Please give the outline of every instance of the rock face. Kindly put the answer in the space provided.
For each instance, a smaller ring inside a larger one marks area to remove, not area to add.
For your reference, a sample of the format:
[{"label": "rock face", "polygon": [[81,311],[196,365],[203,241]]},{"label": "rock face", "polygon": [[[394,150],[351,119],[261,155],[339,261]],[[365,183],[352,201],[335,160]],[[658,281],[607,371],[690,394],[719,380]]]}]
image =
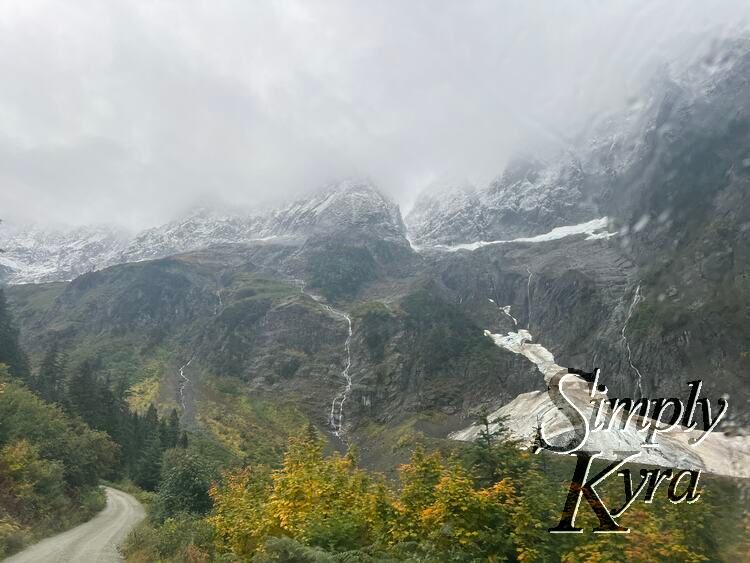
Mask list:
[{"label": "rock face", "polygon": [[[542,299],[534,308],[541,327],[535,333],[573,366],[600,364],[622,394],[632,395],[640,377],[644,394],[675,397],[690,378],[706,380],[713,396],[729,393],[734,405],[729,414],[737,424],[748,425],[748,395],[744,375],[750,367],[746,343],[750,341],[748,301],[750,210],[748,203],[750,164],[744,147],[748,146],[750,89],[745,78],[750,68],[747,43],[732,45],[726,58],[671,72],[655,78],[640,103],[598,124],[570,153],[538,173],[539,166],[512,167],[505,180],[455,198],[444,196],[406,218],[411,238],[424,249],[441,244],[467,241],[477,256],[436,259],[444,264],[467,261],[479,263],[449,266],[459,277],[451,289],[491,297],[490,280],[498,287],[495,269],[486,265],[491,259],[506,276],[512,270],[518,279],[512,294],[495,296],[499,305],[518,303],[512,310],[517,318],[523,318],[521,279],[527,266],[534,274],[530,287]],[[568,170],[573,193],[580,194],[579,203],[563,199],[558,214],[570,221],[587,217],[608,216],[620,235],[588,249],[579,241],[574,255],[565,250],[559,271],[552,273],[549,260],[570,245],[570,238],[544,244],[544,249],[528,245],[479,245],[468,239],[479,235],[483,241],[514,239],[524,231],[513,231],[528,202],[536,201],[539,214],[526,213],[528,233],[539,233],[550,208],[538,193],[546,178],[560,178],[560,170]],[[491,194],[502,194],[503,206],[489,216],[503,216],[506,232],[492,231],[486,213]],[[565,325],[588,332],[586,350],[578,353]],[[574,298],[576,290],[591,284],[600,271],[604,280],[585,302]],[[508,260],[508,255],[521,256],[519,266]],[[592,298],[598,310],[586,309]],[[467,222],[470,207],[478,212]],[[542,254],[546,263],[535,266]],[[551,289],[555,300],[545,299]],[[517,193],[503,190],[514,185]]]},{"label": "rock face", "polygon": [[[440,413],[443,419],[428,431],[441,437],[465,427],[480,406],[495,410],[545,391],[545,380],[526,355],[496,344],[497,338],[525,330],[562,366],[590,371],[599,366],[613,397],[681,397],[688,380],[704,379],[704,393],[715,398],[729,393],[731,406],[724,427],[740,434],[750,424],[746,375],[750,364],[750,163],[745,147],[750,146],[750,54],[738,45],[734,57],[717,68],[682,71],[654,81],[644,102],[602,122],[558,160],[518,159],[491,185],[423,196],[406,220],[411,243],[397,207],[366,182],[344,182],[284,208],[254,217],[219,216],[206,210],[116,244],[107,238],[87,251],[85,266],[53,261],[62,251],[47,252],[38,264],[65,263],[65,267],[30,279],[67,279],[86,269],[118,264],[54,286],[10,287],[9,298],[21,322],[26,345],[36,359],[57,339],[81,356],[97,352],[115,375],[133,384],[137,375],[121,372],[123,364],[147,365],[160,350],[170,350],[161,399],[175,398],[171,378],[192,358],[190,380],[203,388],[192,395],[199,406],[219,392],[207,382],[239,381],[247,394],[292,402],[323,428],[328,428],[331,400],[341,392],[344,367],[350,359],[351,388],[347,395],[342,430],[356,437],[369,423],[394,427],[425,413]],[[5,269],[15,281],[25,279],[37,254],[12,250],[5,239]],[[109,346],[129,357],[105,353]]]}]

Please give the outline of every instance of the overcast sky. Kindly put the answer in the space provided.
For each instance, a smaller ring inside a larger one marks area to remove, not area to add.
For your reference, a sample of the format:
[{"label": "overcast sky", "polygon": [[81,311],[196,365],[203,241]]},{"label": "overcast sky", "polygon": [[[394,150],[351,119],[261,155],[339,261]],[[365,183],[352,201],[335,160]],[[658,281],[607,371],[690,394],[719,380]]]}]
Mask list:
[{"label": "overcast sky", "polygon": [[367,176],[405,207],[422,188],[465,180],[481,185],[497,175],[513,152],[565,144],[584,118],[621,106],[638,93],[646,68],[706,34],[735,34],[746,24],[746,2],[547,2],[374,0],[262,2],[253,0],[190,2],[71,0],[1,0],[0,5],[0,216],[75,223],[114,222],[135,228],[165,220],[197,200],[213,199],[246,206],[293,197],[340,176]]}]

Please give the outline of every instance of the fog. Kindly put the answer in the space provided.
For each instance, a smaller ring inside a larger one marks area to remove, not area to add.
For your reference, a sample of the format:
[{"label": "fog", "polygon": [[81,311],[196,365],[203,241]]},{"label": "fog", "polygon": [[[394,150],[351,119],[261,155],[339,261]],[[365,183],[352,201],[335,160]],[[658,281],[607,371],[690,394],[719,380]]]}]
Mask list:
[{"label": "fog", "polygon": [[497,176],[513,153],[532,151],[545,154],[565,146],[591,118],[620,108],[637,96],[652,70],[679,55],[703,52],[719,39],[746,31],[746,2],[575,2],[289,1],[132,2],[3,0],[0,9],[0,217],[33,222],[114,223],[136,229],[163,221],[199,201],[249,207],[271,205],[345,176],[366,176],[406,208],[420,191],[466,181],[480,186]]}]

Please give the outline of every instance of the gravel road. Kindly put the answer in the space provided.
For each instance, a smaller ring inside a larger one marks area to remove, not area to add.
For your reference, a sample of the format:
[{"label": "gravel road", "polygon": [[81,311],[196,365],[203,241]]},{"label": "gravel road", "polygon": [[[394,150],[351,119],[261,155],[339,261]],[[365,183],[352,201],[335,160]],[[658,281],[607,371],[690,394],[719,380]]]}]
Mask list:
[{"label": "gravel road", "polygon": [[123,561],[116,548],[127,535],[145,516],[144,508],[135,498],[121,491],[105,487],[107,502],[106,508],[91,520],[68,531],[46,539],[7,559],[5,563],[21,563],[76,562],[97,563]]}]

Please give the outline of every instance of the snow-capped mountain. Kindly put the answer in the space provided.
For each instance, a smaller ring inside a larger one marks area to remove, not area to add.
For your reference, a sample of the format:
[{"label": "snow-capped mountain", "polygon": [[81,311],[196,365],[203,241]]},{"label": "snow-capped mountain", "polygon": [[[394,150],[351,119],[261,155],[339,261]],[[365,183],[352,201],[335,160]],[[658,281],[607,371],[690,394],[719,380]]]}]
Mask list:
[{"label": "snow-capped mountain", "polygon": [[423,243],[446,244],[458,241],[469,241],[484,240],[484,217],[480,211],[480,195],[474,185],[464,184],[453,188],[431,189],[420,194],[406,218],[410,239],[416,245]]},{"label": "snow-capped mountain", "polygon": [[586,178],[579,162],[574,158],[547,163],[531,158],[516,158],[500,176],[484,189],[478,190],[471,187],[462,186],[454,190],[436,194],[428,193],[419,197],[412,211],[407,217],[410,238],[416,245],[452,244],[533,236],[567,225],[576,224],[594,219],[600,216],[586,184]]},{"label": "snow-capped mountain", "polygon": [[[588,129],[576,143],[556,160],[516,159],[493,183],[479,188],[468,186],[422,196],[407,220],[416,253],[408,248],[399,209],[367,182],[345,181],[275,210],[250,216],[203,209],[88,256],[82,267],[96,268],[113,261],[135,262],[223,243],[259,243],[251,247],[217,247],[173,260],[127,264],[71,281],[52,302],[39,300],[37,313],[24,311],[37,288],[9,288],[10,304],[21,310],[28,346],[39,358],[62,331],[72,346],[108,329],[113,334],[165,334],[179,347],[186,343],[201,345],[192,368],[241,377],[256,391],[297,397],[312,419],[340,431],[341,411],[329,415],[345,387],[345,417],[354,435],[358,421],[400,421],[416,412],[443,412],[453,420],[442,435],[473,440],[479,429],[467,426],[480,407],[511,416],[509,427],[521,438],[534,438],[536,418],[547,413],[546,370],[603,368],[611,397],[680,397],[686,381],[705,378],[705,395],[717,398],[731,392],[732,409],[724,420],[738,434],[748,427],[747,353],[750,325],[746,304],[750,277],[750,162],[746,147],[750,145],[750,55],[700,77],[699,84],[661,77],[638,103]],[[747,441],[726,438],[688,460],[681,441],[662,444],[664,455],[643,462],[693,466],[734,475],[747,475]],[[16,280],[32,279],[41,268],[33,253],[22,254],[0,237],[0,247],[12,247],[4,263]],[[248,266],[261,268],[283,288],[277,301],[247,277]],[[56,269],[50,257],[41,279],[65,279],[75,268]],[[194,355],[194,349],[178,351],[173,373]],[[368,320],[349,314],[366,308],[373,313]],[[59,240],[47,254],[56,260],[61,253]],[[625,445],[637,445],[626,434]]]},{"label": "snow-capped mountain", "polygon": [[4,280],[9,283],[36,283],[71,279],[91,270],[100,269],[118,262],[120,254],[127,244],[128,236],[125,232],[107,226],[88,226],[69,229],[59,228],[47,230],[37,227],[24,228],[19,226],[2,224],[0,228],[0,247],[3,251],[0,255],[0,281]]},{"label": "snow-capped mountain", "polygon": [[[527,156],[515,158],[495,180],[483,188],[464,185],[449,189],[431,190],[421,195],[406,219],[409,238],[416,247],[444,245],[451,246],[536,237],[563,227],[584,225],[608,216],[618,227],[633,228],[650,211],[656,217],[669,213],[669,209],[643,206],[651,179],[662,167],[675,167],[675,163],[662,161],[688,129],[692,135],[730,128],[732,119],[745,107],[745,70],[750,67],[749,44],[740,42],[724,51],[732,56],[677,68],[667,67],[651,81],[637,101],[621,111],[599,119],[557,158],[545,160]],[[129,236],[109,227],[88,227],[72,229],[14,228],[0,224],[0,281],[19,283],[64,280],[114,264],[157,258],[222,243],[249,243],[273,240],[302,241],[313,235],[362,228],[382,238],[403,238],[407,230],[398,207],[367,181],[349,180],[336,183],[286,206],[256,214],[221,212],[204,207],[168,223]],[[736,165],[746,166],[746,159]]]},{"label": "snow-capped mountain", "polygon": [[4,251],[0,256],[0,281],[13,284],[69,280],[81,274],[116,264],[153,259],[225,243],[248,243],[277,240],[303,241],[313,235],[352,229],[366,230],[381,238],[404,237],[405,229],[398,207],[367,181],[347,180],[334,184],[281,208],[256,215],[226,213],[204,207],[196,209],[184,216],[160,226],[144,230],[133,235],[108,227],[84,227],[50,230],[37,227],[23,228],[0,225],[0,246]]},{"label": "snow-capped mountain", "polygon": [[184,216],[162,225],[144,230],[136,234],[124,249],[118,258],[118,262],[125,263],[158,258],[201,248],[216,244],[249,242],[259,237],[259,224],[263,221],[262,217],[256,218],[240,215],[234,216],[203,207],[194,210]]},{"label": "snow-capped mountain", "polygon": [[450,245],[536,236],[558,227],[583,223],[605,216],[620,218],[625,225],[633,226],[643,216],[643,210],[633,210],[634,195],[650,188],[650,177],[656,173],[659,166],[676,166],[675,162],[660,162],[682,136],[709,133],[729,127],[746,106],[745,78],[750,67],[750,43],[742,41],[723,47],[721,59],[709,56],[697,63],[692,59],[666,66],[654,75],[637,98],[620,111],[599,117],[577,135],[577,139],[556,157],[546,160],[526,156],[514,158],[499,177],[486,186],[476,188],[463,186],[437,192],[430,190],[422,194],[406,218],[410,238],[417,246]]},{"label": "snow-capped mountain", "polygon": [[346,180],[333,185],[305,199],[300,200],[272,214],[266,221],[265,227],[261,232],[261,236],[308,235],[323,232],[332,232],[354,228],[364,228],[382,237],[404,237],[405,229],[399,208],[368,182],[355,180]]}]

